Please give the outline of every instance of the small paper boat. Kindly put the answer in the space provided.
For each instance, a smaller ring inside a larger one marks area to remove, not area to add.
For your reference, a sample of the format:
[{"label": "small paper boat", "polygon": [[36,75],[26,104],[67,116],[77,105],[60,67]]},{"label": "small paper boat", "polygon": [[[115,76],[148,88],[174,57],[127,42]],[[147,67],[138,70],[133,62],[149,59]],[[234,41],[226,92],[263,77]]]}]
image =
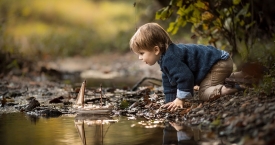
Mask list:
[{"label": "small paper boat", "polygon": [[77,108],[76,113],[79,114],[92,114],[97,115],[95,114],[102,115],[108,115],[112,112],[112,108],[106,107],[107,106],[102,106],[99,108],[91,108],[92,104],[84,105],[85,97],[86,79],[82,84],[79,92],[77,97],[75,105],[72,106],[75,108]]}]

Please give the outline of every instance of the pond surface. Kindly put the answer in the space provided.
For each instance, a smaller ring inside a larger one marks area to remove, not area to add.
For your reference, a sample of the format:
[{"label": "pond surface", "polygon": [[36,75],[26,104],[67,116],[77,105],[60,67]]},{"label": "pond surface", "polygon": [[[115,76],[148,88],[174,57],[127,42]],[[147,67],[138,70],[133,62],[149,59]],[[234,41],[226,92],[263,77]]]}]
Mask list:
[{"label": "pond surface", "polygon": [[[1,145],[64,145],[68,144],[75,145],[82,145],[86,143],[88,145],[161,145],[164,141],[170,144],[173,143],[178,143],[176,130],[170,127],[166,128],[155,125],[142,125],[141,120],[129,120],[125,117],[114,118],[117,122],[108,124],[98,125],[89,123],[89,121],[83,121],[83,125],[75,124],[76,120],[76,116],[63,116],[55,118],[37,118],[31,117],[23,113],[14,113],[10,114],[0,114],[0,139]],[[198,130],[191,130],[190,128],[186,128],[183,135],[184,142],[178,144],[197,144],[197,141],[200,140],[201,135]],[[82,131],[78,129],[84,129]]]}]

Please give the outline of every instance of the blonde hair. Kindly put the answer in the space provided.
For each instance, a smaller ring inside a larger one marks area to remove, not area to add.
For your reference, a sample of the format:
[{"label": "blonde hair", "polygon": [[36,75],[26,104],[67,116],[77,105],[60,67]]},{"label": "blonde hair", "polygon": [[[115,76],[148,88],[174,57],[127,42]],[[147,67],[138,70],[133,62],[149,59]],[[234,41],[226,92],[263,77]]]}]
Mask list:
[{"label": "blonde hair", "polygon": [[161,52],[165,52],[168,47],[168,45],[172,43],[170,36],[168,34],[159,24],[155,23],[148,23],[141,26],[132,37],[129,43],[131,51],[138,52],[140,49],[145,50],[152,51],[155,46],[157,46],[159,47]]}]

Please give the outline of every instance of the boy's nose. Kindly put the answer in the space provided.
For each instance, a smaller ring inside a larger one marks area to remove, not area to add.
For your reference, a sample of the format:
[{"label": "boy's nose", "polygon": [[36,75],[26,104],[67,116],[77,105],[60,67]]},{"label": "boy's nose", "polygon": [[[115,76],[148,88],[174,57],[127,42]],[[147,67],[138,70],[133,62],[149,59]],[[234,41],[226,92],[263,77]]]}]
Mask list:
[{"label": "boy's nose", "polygon": [[138,58],[140,59],[138,60],[142,60],[142,56],[140,54]]}]

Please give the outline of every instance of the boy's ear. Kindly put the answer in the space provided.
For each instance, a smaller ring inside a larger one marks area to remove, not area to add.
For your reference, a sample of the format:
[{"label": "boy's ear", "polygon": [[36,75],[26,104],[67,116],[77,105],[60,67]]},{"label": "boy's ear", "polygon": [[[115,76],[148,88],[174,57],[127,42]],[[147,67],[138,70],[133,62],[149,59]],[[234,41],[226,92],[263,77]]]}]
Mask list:
[{"label": "boy's ear", "polygon": [[155,45],[154,50],[155,55],[159,55],[160,53],[160,49],[157,45],[156,47]]}]

